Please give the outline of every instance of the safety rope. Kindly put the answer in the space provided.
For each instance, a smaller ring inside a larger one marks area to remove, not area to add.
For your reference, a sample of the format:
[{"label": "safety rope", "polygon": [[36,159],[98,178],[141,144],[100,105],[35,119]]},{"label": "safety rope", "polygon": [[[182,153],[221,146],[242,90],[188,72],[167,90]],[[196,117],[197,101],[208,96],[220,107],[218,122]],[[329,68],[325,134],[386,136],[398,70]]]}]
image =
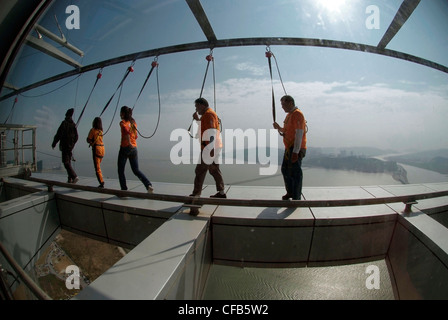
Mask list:
[{"label": "safety rope", "polygon": [[19,93],[20,96],[27,98],[32,98],[41,97],[52,93],[55,92],[60,89],[66,86],[72,82],[78,79],[82,74],[83,73],[79,73],[77,76],[67,82],[56,88],[45,93],[40,94],[36,95],[24,95],[23,93]]},{"label": "safety rope", "polygon": [[108,128],[104,133],[103,136],[107,134],[110,129],[116,114],[121,96],[123,86],[124,82],[130,73],[134,71],[133,67],[135,63],[135,59],[127,69],[120,83],[115,91],[103,109],[100,115],[100,118],[106,109],[107,109],[118,90],[120,91],[114,113]]},{"label": "safety rope", "polygon": [[144,82],[140,91],[132,108],[133,111],[135,107],[149,79],[153,71],[157,66],[158,68],[158,61],[157,63],[158,57],[155,57],[154,61],[151,64],[151,68]]},{"label": "safety rope", "polygon": [[[158,67],[157,56],[152,63],[151,65],[151,69],[143,85],[137,98],[137,101],[140,96],[146,84],[154,69],[156,68],[156,79],[158,98],[158,117],[157,121],[156,126],[153,133],[152,134],[148,136],[144,136],[137,128],[138,127],[135,128],[137,132],[141,137],[145,139],[149,139],[153,137],[156,133],[158,129],[160,121],[161,113],[161,100],[160,95],[159,76],[158,71],[159,71]],[[135,103],[132,109],[133,110],[135,106]]]},{"label": "safety rope", "polygon": [[[283,88],[284,94],[287,95],[287,94],[281,75],[277,60],[275,56],[272,51],[271,51],[269,46],[267,46],[265,55],[268,59],[268,62],[271,80],[272,96],[272,109],[273,119],[275,123],[276,121],[276,112],[275,105],[274,86],[273,81],[272,68],[271,57],[273,57],[275,62],[280,81]],[[307,121],[305,121],[305,131],[307,134],[308,130]],[[280,136],[284,136],[284,134],[279,132]]]},{"label": "safety rope", "polygon": [[13,103],[12,107],[8,116],[4,122],[3,124],[6,124],[9,119],[11,116],[16,105],[18,101],[18,100],[17,96],[16,96]]},{"label": "safety rope", "polygon": [[102,75],[102,67],[96,77],[96,80],[91,90],[87,100],[84,106],[76,123],[76,127],[78,127],[78,126],[86,108],[88,104],[92,94],[99,80],[101,79]]},{"label": "safety rope", "polygon": [[268,59],[268,63],[271,81],[272,99],[272,113],[274,122],[276,122],[276,116],[275,99],[274,88],[273,79],[272,68],[271,57],[274,57],[274,59],[279,76],[285,95],[287,94],[284,86],[283,83],[278,65],[277,59],[270,49],[269,45],[268,47],[267,45],[265,55]]},{"label": "safety rope", "polygon": [[[214,97],[214,108],[215,114],[217,110],[216,103],[216,84],[215,71],[215,67],[213,53],[213,49],[210,49],[210,54],[206,56],[207,63],[206,70],[204,76],[200,93],[199,98],[202,98],[202,96],[205,85],[210,64],[211,62],[212,64],[213,79]],[[191,138],[195,138],[194,137],[191,132],[191,128],[192,128],[194,121],[194,117],[188,129],[187,130]],[[218,116],[219,126],[220,124],[220,129],[222,129],[222,123],[220,118]]]},{"label": "safety rope", "polygon": [[117,101],[113,116],[107,130],[103,133],[103,137],[104,136],[107,134],[110,129],[114,119],[117,111],[118,109],[120,99],[121,99],[122,88],[121,86],[120,91]]},{"label": "safety rope", "polygon": [[133,67],[135,63],[135,60],[134,60],[131,65],[131,66],[127,68],[123,78],[115,91],[109,100],[106,104],[101,113],[100,116],[100,118],[110,104],[115,95],[119,89],[123,87],[124,82],[130,73],[134,71]]}]

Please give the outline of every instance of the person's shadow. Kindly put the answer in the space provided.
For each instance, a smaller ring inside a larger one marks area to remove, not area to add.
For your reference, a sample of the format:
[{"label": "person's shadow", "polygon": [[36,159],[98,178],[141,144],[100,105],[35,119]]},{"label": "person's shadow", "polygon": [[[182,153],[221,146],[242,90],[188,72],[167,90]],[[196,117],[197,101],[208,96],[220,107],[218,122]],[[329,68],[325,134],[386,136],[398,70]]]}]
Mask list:
[{"label": "person's shadow", "polygon": [[291,215],[294,211],[298,209],[299,208],[294,208],[274,207],[267,207],[256,217],[259,219],[284,219]]}]

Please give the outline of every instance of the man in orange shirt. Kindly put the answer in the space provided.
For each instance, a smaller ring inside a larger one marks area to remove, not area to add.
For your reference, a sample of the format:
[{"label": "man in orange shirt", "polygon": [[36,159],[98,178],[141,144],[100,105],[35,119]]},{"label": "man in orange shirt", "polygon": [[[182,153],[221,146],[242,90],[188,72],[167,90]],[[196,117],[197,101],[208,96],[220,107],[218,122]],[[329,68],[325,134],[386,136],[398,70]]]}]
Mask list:
[{"label": "man in orange shirt", "polygon": [[291,197],[294,200],[300,200],[302,188],[303,174],[301,167],[302,160],[305,156],[306,152],[306,122],[303,114],[295,105],[294,99],[290,95],[285,95],[280,99],[283,110],[287,113],[287,115],[284,121],[284,127],[282,127],[275,121],[273,125],[283,136],[283,140],[285,147],[285,151],[281,169],[287,193],[281,198],[288,201]]},{"label": "man in orange shirt", "polygon": [[189,196],[200,196],[202,191],[203,183],[206,176],[208,170],[213,177],[216,184],[217,193],[210,197],[221,198],[226,198],[226,195],[224,191],[224,181],[218,163],[216,163],[222,145],[220,135],[219,119],[215,112],[210,108],[207,100],[203,98],[195,99],[195,105],[196,111],[193,115],[193,117],[196,121],[200,121],[200,128],[201,156],[200,163],[197,164],[195,171],[194,188],[193,193]]}]

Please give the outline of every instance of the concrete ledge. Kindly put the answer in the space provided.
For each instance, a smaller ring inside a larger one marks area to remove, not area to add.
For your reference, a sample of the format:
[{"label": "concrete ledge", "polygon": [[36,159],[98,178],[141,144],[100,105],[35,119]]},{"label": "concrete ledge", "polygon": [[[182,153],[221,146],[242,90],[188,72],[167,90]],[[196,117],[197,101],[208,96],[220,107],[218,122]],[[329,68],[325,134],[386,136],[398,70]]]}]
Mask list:
[{"label": "concrete ledge", "polygon": [[130,248],[135,246],[142,241],[159,227],[181,208],[181,205],[168,202],[157,201],[144,199],[122,198],[99,193],[79,191],[62,192],[58,189],[57,201],[62,227],[68,230],[82,234],[103,241]]},{"label": "concrete ledge", "polygon": [[141,300],[146,299],[200,299],[211,263],[211,250],[209,232],[210,214],[201,213],[198,217],[192,217],[184,213],[177,213],[112,267],[75,297],[76,300],[129,299]]},{"label": "concrete ledge", "polygon": [[[368,205],[352,207],[286,208],[230,207],[219,206],[212,218],[214,263],[239,266],[309,266],[336,265],[382,259],[386,256],[397,218],[397,212],[386,205]],[[331,188],[304,188],[303,195],[308,200],[374,198],[375,192],[381,196],[390,196],[390,193],[381,188],[343,187]],[[280,198],[284,192],[283,188],[236,187],[232,186],[228,195],[248,197],[252,195],[258,198]]]},{"label": "concrete ledge", "polygon": [[5,247],[19,264],[22,268],[27,269],[27,266],[34,265],[32,262],[38,259],[40,250],[46,247],[57,233],[60,228],[60,223],[53,194],[45,192],[37,192],[35,193],[26,195],[0,203],[0,240]]},{"label": "concrete ledge", "polygon": [[8,177],[7,182],[2,182],[5,187],[3,191],[3,195],[2,195],[4,199],[9,200],[27,195],[33,193],[40,191],[46,191],[47,187],[43,184],[38,183],[24,180],[10,177]]},{"label": "concrete ledge", "polygon": [[352,224],[348,224],[344,226],[328,227],[316,227],[314,231],[308,266],[334,265],[382,259],[386,256],[395,225],[395,221],[391,221],[382,223],[369,223],[367,217],[365,223]]},{"label": "concrete ledge", "polygon": [[408,214],[400,214],[388,254],[390,267],[390,272],[394,280],[396,295],[399,299],[448,299],[448,229],[422,212],[418,211]]}]

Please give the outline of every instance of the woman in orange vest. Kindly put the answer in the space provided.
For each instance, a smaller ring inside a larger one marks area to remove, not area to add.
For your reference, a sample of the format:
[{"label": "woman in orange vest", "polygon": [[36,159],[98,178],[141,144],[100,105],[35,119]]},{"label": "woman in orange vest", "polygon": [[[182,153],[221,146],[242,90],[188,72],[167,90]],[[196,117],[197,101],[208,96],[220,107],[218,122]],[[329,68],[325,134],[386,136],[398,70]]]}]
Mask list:
[{"label": "woman in orange vest", "polygon": [[100,184],[98,187],[100,188],[104,188],[104,182],[100,165],[105,154],[105,150],[103,142],[103,132],[102,121],[100,117],[96,117],[93,121],[92,128],[89,133],[87,138],[87,142],[92,149],[92,153],[94,165],[95,170],[97,178]]}]

